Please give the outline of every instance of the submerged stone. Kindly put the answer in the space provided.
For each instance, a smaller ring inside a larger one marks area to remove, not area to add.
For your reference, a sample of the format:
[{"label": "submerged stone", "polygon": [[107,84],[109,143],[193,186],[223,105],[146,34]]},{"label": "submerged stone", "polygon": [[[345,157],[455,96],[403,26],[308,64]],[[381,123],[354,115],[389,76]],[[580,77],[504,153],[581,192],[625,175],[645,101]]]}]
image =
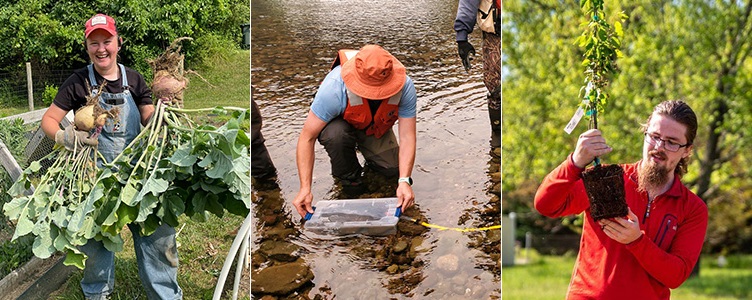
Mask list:
[{"label": "submerged stone", "polygon": [[251,278],[251,287],[252,293],[259,293],[279,295],[287,295],[311,281],[315,277],[308,267],[302,261],[273,266],[260,270],[253,270]]}]

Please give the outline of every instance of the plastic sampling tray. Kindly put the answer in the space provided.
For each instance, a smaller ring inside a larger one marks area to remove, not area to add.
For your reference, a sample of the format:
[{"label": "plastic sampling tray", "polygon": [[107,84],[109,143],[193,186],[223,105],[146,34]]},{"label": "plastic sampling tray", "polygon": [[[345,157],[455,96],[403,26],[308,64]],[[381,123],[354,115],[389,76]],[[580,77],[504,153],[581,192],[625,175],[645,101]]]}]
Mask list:
[{"label": "plastic sampling tray", "polygon": [[305,229],[317,234],[328,235],[339,235],[362,234],[372,236],[384,236],[396,233],[396,227],[401,211],[397,205],[398,201],[397,198],[370,198],[365,199],[322,200],[317,202],[314,207],[314,213],[306,215]]}]

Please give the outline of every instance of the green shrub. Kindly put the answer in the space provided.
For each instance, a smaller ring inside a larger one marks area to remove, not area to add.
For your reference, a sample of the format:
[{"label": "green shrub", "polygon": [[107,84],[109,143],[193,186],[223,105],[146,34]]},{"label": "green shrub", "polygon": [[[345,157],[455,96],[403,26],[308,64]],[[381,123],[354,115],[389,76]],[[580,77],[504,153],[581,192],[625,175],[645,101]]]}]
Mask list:
[{"label": "green shrub", "polygon": [[0,244],[0,278],[3,278],[12,271],[20,267],[32,258],[33,254],[31,251],[34,239],[34,235],[28,235],[19,238],[12,242],[8,241]]},{"label": "green shrub", "polygon": [[51,105],[54,99],[58,92],[58,87],[53,85],[46,85],[42,95],[42,100],[44,104],[48,106]]},{"label": "green shrub", "polygon": [[[33,240],[33,236],[29,236],[20,238],[13,242],[4,239],[0,239],[0,278],[2,278],[10,272],[29,260],[33,254],[31,250]],[[27,126],[23,124],[23,120],[19,119],[12,121],[8,121],[0,120],[0,128],[4,128],[0,133],[0,139],[6,146],[15,158],[20,166],[25,166],[25,160],[23,157],[23,152],[28,141],[25,137]],[[10,196],[6,192],[13,183],[12,179],[5,168],[0,168],[0,212],[3,205],[10,200]],[[14,229],[9,220],[5,217],[4,213],[0,213],[0,237],[8,237],[12,236]]]},{"label": "green shrub", "polygon": [[[199,40],[207,36],[221,36],[226,43],[221,45],[210,43],[219,49],[228,48],[239,48],[241,38],[240,25],[248,22],[250,18],[250,9],[247,1],[233,0],[173,0],[169,1],[135,0],[128,1],[84,0],[55,1],[51,0],[36,0],[34,1],[14,1],[0,8],[0,22],[7,25],[0,28],[0,40],[8,41],[0,44],[0,70],[13,70],[21,68],[25,62],[47,65],[51,69],[69,69],[83,66],[88,59],[83,46],[83,23],[91,16],[98,12],[109,14],[115,18],[118,23],[118,30],[125,42],[119,55],[122,62],[146,75],[150,72],[146,59],[153,58],[160,53],[176,38],[186,36]],[[203,60],[202,54],[214,52],[206,49],[198,50],[197,45],[185,45],[186,67]]]}]

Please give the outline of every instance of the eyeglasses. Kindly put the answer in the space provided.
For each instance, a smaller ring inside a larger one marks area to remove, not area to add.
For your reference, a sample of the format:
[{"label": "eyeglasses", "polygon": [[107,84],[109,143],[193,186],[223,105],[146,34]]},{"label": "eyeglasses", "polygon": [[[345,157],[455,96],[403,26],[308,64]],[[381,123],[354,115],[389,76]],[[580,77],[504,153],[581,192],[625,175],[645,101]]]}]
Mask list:
[{"label": "eyeglasses", "polygon": [[662,145],[667,151],[674,152],[678,151],[681,147],[686,147],[692,144],[689,143],[683,144],[676,143],[672,141],[662,139],[658,136],[647,132],[643,135],[645,136],[644,141],[658,148]]}]

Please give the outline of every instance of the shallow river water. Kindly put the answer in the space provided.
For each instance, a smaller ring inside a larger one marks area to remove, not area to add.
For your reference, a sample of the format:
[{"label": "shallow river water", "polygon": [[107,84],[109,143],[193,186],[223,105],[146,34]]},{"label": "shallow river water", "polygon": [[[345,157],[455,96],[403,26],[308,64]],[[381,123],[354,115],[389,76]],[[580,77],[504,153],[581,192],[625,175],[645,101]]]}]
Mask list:
[{"label": "shallow river water", "polygon": [[[282,299],[402,299],[500,299],[500,230],[473,232],[431,229],[404,221],[399,221],[397,234],[386,237],[349,236],[337,238],[312,234],[302,229],[301,222],[291,203],[298,191],[299,186],[295,161],[295,145],[317,87],[326,75],[338,49],[358,49],[366,44],[379,44],[403,62],[417,89],[417,151],[413,174],[416,209],[407,210],[406,215],[437,225],[464,228],[500,225],[499,160],[489,148],[490,129],[486,101],[486,90],[482,82],[480,55],[476,56],[469,74],[464,71],[459,60],[452,27],[457,5],[456,0],[375,1],[333,0],[252,0],[251,5],[251,68],[252,97],[260,107],[267,147],[278,171],[277,185],[265,186],[253,185],[252,289],[254,298],[271,297]],[[322,146],[317,143],[313,182],[314,202],[342,198],[331,175],[328,157]],[[395,184],[367,176],[370,193],[362,197],[394,197]],[[480,31],[470,34],[470,41],[480,53]]]}]

